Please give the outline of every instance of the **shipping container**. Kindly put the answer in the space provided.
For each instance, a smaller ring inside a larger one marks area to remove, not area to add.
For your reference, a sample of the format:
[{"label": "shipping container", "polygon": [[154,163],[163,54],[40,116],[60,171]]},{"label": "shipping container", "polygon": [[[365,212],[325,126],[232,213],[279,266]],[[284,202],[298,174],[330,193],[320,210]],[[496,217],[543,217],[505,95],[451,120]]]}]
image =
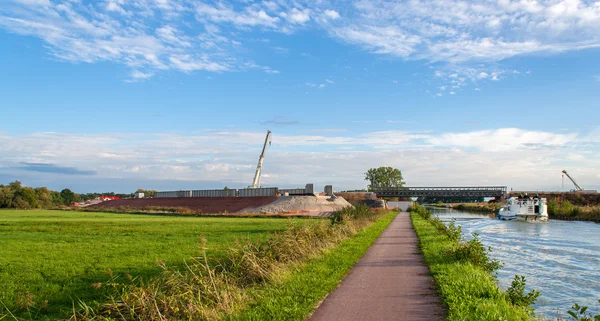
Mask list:
[{"label": "shipping container", "polygon": [[284,195],[286,193],[289,195],[304,195],[308,194],[306,190],[307,189],[279,189],[279,191],[280,195]]},{"label": "shipping container", "polygon": [[274,187],[272,188],[257,188],[239,189],[238,192],[238,196],[241,197],[251,197],[272,196],[277,196],[278,192],[278,188]]},{"label": "shipping container", "polygon": [[237,192],[235,189],[231,189],[223,190],[225,189],[221,189],[217,190],[196,190],[192,191],[192,197],[235,197]]}]

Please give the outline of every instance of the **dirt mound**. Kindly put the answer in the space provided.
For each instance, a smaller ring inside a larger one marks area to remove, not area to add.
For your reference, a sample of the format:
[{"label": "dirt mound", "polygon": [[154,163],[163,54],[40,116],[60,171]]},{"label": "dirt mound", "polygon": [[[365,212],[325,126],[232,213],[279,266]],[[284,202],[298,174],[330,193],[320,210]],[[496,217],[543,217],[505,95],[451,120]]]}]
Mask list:
[{"label": "dirt mound", "polygon": [[102,202],[102,203],[90,206],[88,208],[106,208],[127,207],[141,209],[152,207],[171,208],[182,207],[200,211],[208,214],[229,212],[227,213],[235,213],[247,208],[255,208],[263,206],[275,201],[279,198],[273,195],[268,197],[225,197],[203,198],[159,198],[137,199],[125,199]]},{"label": "dirt mound", "polygon": [[333,200],[328,196],[281,196],[275,201],[265,205],[252,208],[246,208],[237,213],[254,213],[277,214],[295,214],[316,215],[314,216],[322,215],[337,211],[352,205],[340,196]]}]

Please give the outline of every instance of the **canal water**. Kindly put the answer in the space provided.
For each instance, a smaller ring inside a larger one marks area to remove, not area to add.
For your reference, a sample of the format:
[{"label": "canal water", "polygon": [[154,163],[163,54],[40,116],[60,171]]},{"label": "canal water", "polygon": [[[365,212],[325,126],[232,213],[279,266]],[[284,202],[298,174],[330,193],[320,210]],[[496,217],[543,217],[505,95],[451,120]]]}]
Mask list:
[{"label": "canal water", "polygon": [[430,207],[429,209],[443,221],[448,222],[454,219],[460,225],[465,236],[477,231],[483,244],[492,247],[492,257],[504,263],[497,276],[499,284],[504,290],[509,286],[515,274],[526,276],[528,289],[536,289],[542,293],[534,307],[537,315],[552,319],[556,319],[558,311],[565,320],[568,316],[566,312],[575,302],[589,306],[591,312],[600,313],[600,296],[600,223],[551,220],[545,223],[534,223],[498,220],[492,215],[475,214],[448,209]]}]

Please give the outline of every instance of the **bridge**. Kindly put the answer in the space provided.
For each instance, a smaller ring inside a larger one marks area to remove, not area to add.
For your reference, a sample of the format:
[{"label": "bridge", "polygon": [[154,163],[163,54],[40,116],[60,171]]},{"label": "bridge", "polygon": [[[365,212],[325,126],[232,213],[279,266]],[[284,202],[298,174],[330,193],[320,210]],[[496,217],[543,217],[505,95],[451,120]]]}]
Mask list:
[{"label": "bridge", "polygon": [[444,197],[469,198],[496,197],[501,197],[507,194],[507,186],[475,186],[473,187],[409,187],[391,188],[377,189],[373,191],[378,197],[435,197],[440,198]]}]

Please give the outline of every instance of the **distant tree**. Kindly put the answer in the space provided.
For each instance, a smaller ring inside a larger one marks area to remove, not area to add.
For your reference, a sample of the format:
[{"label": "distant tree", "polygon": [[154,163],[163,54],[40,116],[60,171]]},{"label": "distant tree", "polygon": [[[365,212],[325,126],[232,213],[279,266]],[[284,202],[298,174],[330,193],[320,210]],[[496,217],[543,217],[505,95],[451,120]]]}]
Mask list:
[{"label": "distant tree", "polygon": [[56,206],[65,204],[64,203],[61,193],[56,191],[51,191],[51,198],[52,204]]},{"label": "distant tree", "polygon": [[224,190],[229,190],[230,188],[229,189],[226,185],[224,188]]},{"label": "distant tree", "polygon": [[38,203],[36,193],[34,189],[29,187],[23,187],[14,193],[13,205],[17,208],[38,208]]},{"label": "distant tree", "polygon": [[21,189],[22,187],[22,183],[19,181],[17,180],[9,184],[10,189],[14,192],[15,192]]},{"label": "distant tree", "polygon": [[402,187],[405,183],[403,180],[402,174],[400,170],[390,167],[381,167],[377,168],[372,168],[368,170],[365,174],[365,180],[369,181],[368,190],[372,191],[376,189],[391,187]]},{"label": "distant tree", "polygon": [[14,191],[12,190],[10,186],[6,186],[0,185],[0,208],[11,208],[14,195]]},{"label": "distant tree", "polygon": [[51,191],[48,188],[44,187],[37,187],[39,188],[35,188],[36,197],[38,202],[38,207],[44,208],[48,208],[52,207],[53,204]]},{"label": "distant tree", "polygon": [[68,188],[64,188],[60,193],[62,201],[64,205],[70,205],[74,202],[78,201],[78,195],[77,195],[69,189]]}]

